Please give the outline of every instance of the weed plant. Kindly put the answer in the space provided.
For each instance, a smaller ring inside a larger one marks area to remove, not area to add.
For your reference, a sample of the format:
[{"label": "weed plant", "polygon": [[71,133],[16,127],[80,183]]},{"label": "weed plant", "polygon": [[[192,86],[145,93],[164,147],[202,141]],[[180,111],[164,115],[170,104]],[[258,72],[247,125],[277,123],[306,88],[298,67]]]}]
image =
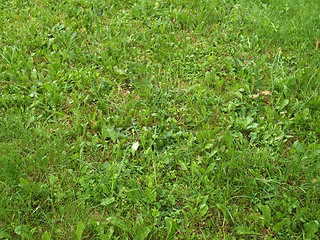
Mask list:
[{"label": "weed plant", "polygon": [[70,0],[66,1],[36,0],[0,0],[0,239],[262,239],[318,239],[320,218],[319,189],[320,165],[319,161],[320,147],[319,48],[320,5],[317,1],[297,0],[262,0],[258,1],[204,0]]}]

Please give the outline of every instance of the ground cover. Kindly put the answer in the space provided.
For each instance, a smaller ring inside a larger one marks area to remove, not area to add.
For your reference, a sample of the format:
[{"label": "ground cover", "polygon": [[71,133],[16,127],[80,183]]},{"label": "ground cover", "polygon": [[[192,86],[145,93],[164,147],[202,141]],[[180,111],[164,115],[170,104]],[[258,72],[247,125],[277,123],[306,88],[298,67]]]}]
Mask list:
[{"label": "ground cover", "polygon": [[319,53],[318,46],[320,16],[319,3],[303,0],[245,1],[173,0],[151,1],[81,0],[53,1],[49,0],[13,1],[0,0],[0,239],[269,239],[316,239],[319,233],[319,163],[320,145]]}]

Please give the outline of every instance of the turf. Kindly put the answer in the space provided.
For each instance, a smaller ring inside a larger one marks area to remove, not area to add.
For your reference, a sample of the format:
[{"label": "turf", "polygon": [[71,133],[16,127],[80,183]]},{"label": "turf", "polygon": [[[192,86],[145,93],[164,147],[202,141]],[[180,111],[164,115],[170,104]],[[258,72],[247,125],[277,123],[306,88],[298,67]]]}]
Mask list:
[{"label": "turf", "polygon": [[320,145],[319,52],[318,45],[320,17],[320,6],[317,1],[297,0],[250,1],[210,0],[126,0],[67,0],[0,1],[0,239],[243,239],[318,239],[320,216],[319,191],[320,163]]}]

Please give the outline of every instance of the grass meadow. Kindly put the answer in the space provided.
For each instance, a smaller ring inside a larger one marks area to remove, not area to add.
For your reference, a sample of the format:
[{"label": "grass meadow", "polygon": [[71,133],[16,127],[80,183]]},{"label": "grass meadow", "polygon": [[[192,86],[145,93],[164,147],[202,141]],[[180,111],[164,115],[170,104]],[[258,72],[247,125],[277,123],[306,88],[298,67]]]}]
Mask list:
[{"label": "grass meadow", "polygon": [[151,0],[0,0],[0,239],[205,239],[319,239],[320,205],[320,117],[319,76],[320,2],[304,0]]}]

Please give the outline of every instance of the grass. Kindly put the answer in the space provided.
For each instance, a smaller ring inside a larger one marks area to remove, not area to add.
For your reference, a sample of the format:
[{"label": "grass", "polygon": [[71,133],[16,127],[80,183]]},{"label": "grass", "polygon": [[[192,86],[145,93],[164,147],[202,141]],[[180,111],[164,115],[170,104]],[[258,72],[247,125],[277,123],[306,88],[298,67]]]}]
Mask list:
[{"label": "grass", "polygon": [[0,239],[290,239],[318,239],[319,231],[320,122],[319,75],[319,3],[304,0],[241,1],[171,0],[152,1],[78,0],[61,1],[39,0],[32,1],[0,0]]}]

